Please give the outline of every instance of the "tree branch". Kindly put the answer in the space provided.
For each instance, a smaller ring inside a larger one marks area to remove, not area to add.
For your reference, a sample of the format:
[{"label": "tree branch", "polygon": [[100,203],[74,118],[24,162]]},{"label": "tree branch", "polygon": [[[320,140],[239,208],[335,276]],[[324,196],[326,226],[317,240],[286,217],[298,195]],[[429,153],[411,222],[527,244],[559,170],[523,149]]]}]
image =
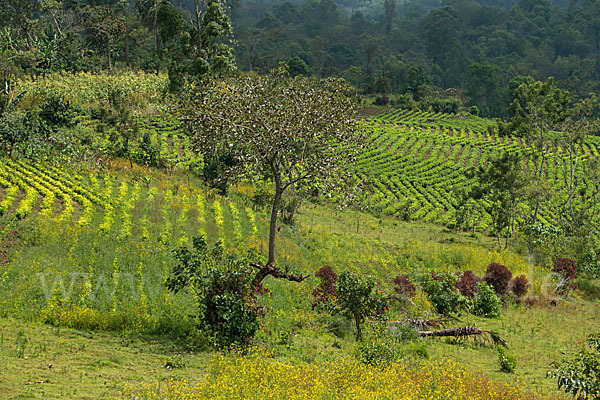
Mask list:
[{"label": "tree branch", "polygon": [[277,279],[281,278],[285,279],[289,281],[298,282],[302,282],[311,275],[299,275],[288,272],[287,269],[283,271],[278,267],[269,264],[263,265],[256,263],[250,263],[249,265],[259,270],[255,276],[251,284],[252,291],[256,290],[263,279],[270,275]]}]

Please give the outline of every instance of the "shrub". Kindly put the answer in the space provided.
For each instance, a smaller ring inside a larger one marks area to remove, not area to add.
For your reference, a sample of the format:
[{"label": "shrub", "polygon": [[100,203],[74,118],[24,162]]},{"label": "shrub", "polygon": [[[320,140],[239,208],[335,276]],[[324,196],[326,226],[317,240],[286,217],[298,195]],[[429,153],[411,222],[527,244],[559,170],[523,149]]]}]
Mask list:
[{"label": "shrub", "polygon": [[551,364],[552,370],[548,372],[548,377],[557,378],[558,388],[561,389],[579,399],[600,399],[600,334],[587,336],[588,348],[582,349],[572,360],[564,360],[560,362],[555,362]]},{"label": "shrub", "polygon": [[484,276],[484,281],[493,287],[496,293],[500,296],[506,294],[508,290],[509,284],[512,278],[512,274],[508,268],[503,265],[496,263],[491,263],[488,267]]},{"label": "shrub", "polygon": [[375,105],[378,105],[383,106],[388,104],[390,100],[388,96],[385,94],[380,95],[382,96],[377,96],[374,102]]},{"label": "shrub", "polygon": [[595,250],[591,250],[586,253],[578,260],[577,265],[577,273],[579,276],[583,276],[590,279],[596,279],[600,278],[600,261],[597,254]]},{"label": "shrub", "polygon": [[314,275],[320,279],[319,285],[313,290],[312,294],[315,299],[315,301],[312,306],[313,309],[321,305],[326,305],[331,303],[337,296],[337,291],[336,284],[338,277],[331,267],[327,266],[322,266]]},{"label": "shrub", "polygon": [[147,166],[159,167],[162,166],[160,155],[160,150],[157,146],[152,144],[150,134],[149,132],[145,132],[141,140],[138,145],[136,150],[133,155],[134,160],[138,162]]},{"label": "shrub", "polygon": [[414,297],[415,293],[415,288],[409,279],[408,275],[400,275],[395,278],[391,281],[394,285],[394,289],[396,293],[403,295],[410,298]]},{"label": "shrub", "polygon": [[554,263],[553,272],[559,273],[567,284],[577,277],[577,270],[575,262],[573,260],[566,258],[557,258]]},{"label": "shrub", "polygon": [[455,286],[457,279],[455,275],[444,273],[438,274],[423,275],[420,282],[423,289],[428,295],[436,310],[440,314],[445,315],[449,315],[454,313],[458,313],[466,308],[467,300],[464,296],[463,297]]},{"label": "shrub", "polygon": [[516,358],[512,355],[508,354],[506,348],[501,345],[497,347],[498,356],[498,360],[500,367],[501,371],[508,373],[513,373],[517,365]]},{"label": "shrub", "polygon": [[475,275],[472,271],[468,270],[464,272],[455,285],[459,291],[463,296],[471,298],[475,297],[477,290],[477,284],[482,280]]},{"label": "shrub", "polygon": [[184,288],[189,290],[197,303],[200,328],[212,335],[215,344],[219,347],[226,347],[235,343],[246,344],[254,335],[258,327],[258,309],[254,304],[254,299],[250,290],[252,271],[247,260],[225,255],[221,246],[217,245],[210,250],[202,236],[193,239],[193,247],[182,246],[174,251],[174,255],[178,263],[174,268],[166,283],[168,289],[176,292]]},{"label": "shrub", "polygon": [[525,296],[527,294],[529,287],[529,282],[526,276],[525,275],[521,275],[515,278],[514,278],[512,282],[511,289],[513,293],[517,298],[521,298]]},{"label": "shrub", "polygon": [[394,348],[384,343],[366,341],[358,344],[356,351],[357,352],[356,357],[365,364],[370,365],[377,365],[382,363],[396,361],[397,356]]},{"label": "shrub", "polygon": [[71,106],[70,102],[64,99],[64,97],[52,93],[40,107],[41,108],[39,115],[48,125],[57,127],[64,126],[73,126],[74,124],[73,119],[76,115]]},{"label": "shrub", "polygon": [[375,282],[372,280],[350,272],[344,272],[339,277],[337,284],[338,302],[339,310],[348,318],[354,320],[356,328],[356,340],[360,340],[362,336],[361,326],[366,318],[380,316],[382,311],[385,309],[385,304],[383,299],[374,289]]},{"label": "shrub", "polygon": [[492,287],[487,284],[482,282],[477,285],[477,294],[474,299],[473,306],[473,314],[480,316],[491,318],[499,317],[501,315],[502,307],[502,302],[496,295]]}]

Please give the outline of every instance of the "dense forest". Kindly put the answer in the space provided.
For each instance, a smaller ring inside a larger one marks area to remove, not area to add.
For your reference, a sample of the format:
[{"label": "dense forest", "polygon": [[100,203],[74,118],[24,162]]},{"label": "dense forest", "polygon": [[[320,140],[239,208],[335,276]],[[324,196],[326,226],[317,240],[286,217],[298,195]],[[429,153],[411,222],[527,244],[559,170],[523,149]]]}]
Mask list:
[{"label": "dense forest", "polygon": [[169,71],[173,82],[184,71],[201,71],[207,67],[198,61],[201,51],[211,51],[221,62],[231,66],[234,55],[239,69],[266,72],[283,61],[289,63],[291,75],[341,76],[382,104],[390,102],[400,107],[453,111],[463,107],[486,117],[508,117],[513,90],[529,76],[541,81],[552,75],[559,86],[579,98],[596,91],[600,82],[598,72],[600,56],[600,3],[593,1],[552,2],[545,0],[495,1],[453,0],[421,2],[389,0],[370,2],[320,0],[274,2],[232,0],[223,8],[221,17],[213,13],[213,31],[202,28],[203,15],[210,12],[207,2],[197,1],[134,0],[128,1],[104,0],[7,0],[0,3],[0,19],[7,22],[0,33],[1,68],[28,74],[42,74],[52,71],[92,71],[127,67],[149,71]]}]

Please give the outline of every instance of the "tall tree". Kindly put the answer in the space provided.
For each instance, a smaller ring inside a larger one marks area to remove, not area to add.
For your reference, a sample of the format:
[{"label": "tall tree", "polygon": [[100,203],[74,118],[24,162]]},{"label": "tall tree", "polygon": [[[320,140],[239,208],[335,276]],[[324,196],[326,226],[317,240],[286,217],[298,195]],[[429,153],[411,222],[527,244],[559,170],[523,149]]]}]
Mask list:
[{"label": "tall tree", "polygon": [[390,33],[393,21],[396,14],[396,0],[384,0],[385,22],[385,28],[386,34]]},{"label": "tall tree", "polygon": [[253,264],[259,269],[252,282],[252,287],[256,289],[263,279],[270,275],[296,281],[304,280],[304,276],[291,274],[277,266],[275,249],[278,217],[282,195],[287,189],[300,185],[311,185],[317,191],[330,192],[335,188],[339,189],[350,175],[346,171],[347,166],[352,164],[355,156],[363,141],[360,126],[356,119],[357,106],[351,96],[353,91],[344,81],[336,79],[319,80],[315,78],[297,77],[292,79],[287,76],[287,68],[281,67],[265,76],[249,75],[221,80],[210,78],[195,90],[184,114],[184,119],[196,148],[208,158],[228,152],[235,161],[228,169],[228,176],[235,178],[246,177],[250,179],[257,179],[266,175],[273,183],[275,188],[269,226],[268,259],[265,265]]},{"label": "tall tree", "polygon": [[532,196],[535,204],[531,221],[534,225],[537,221],[542,200],[547,197],[544,183],[548,164],[548,159],[555,145],[556,133],[560,131],[562,126],[568,121],[570,113],[570,98],[569,93],[556,87],[553,78],[544,83],[537,81],[527,84],[520,85],[514,92],[514,100],[510,107],[514,116],[510,125],[511,132],[525,139],[530,150],[529,162],[533,170],[531,174],[533,178]]},{"label": "tall tree", "polygon": [[124,37],[126,29],[125,25],[117,15],[114,10],[108,7],[100,6],[94,7],[86,7],[83,11],[83,18],[90,34],[90,37],[95,47],[105,52],[107,59],[107,68],[112,70],[112,54],[116,45],[120,39]]},{"label": "tall tree", "polygon": [[475,174],[477,181],[469,196],[483,202],[483,208],[490,216],[499,247],[502,248],[501,237],[505,239],[504,248],[508,248],[508,241],[514,230],[514,224],[517,213],[517,208],[522,197],[526,182],[521,162],[521,158],[516,154],[504,153],[501,157],[491,160],[487,166],[480,166]]}]

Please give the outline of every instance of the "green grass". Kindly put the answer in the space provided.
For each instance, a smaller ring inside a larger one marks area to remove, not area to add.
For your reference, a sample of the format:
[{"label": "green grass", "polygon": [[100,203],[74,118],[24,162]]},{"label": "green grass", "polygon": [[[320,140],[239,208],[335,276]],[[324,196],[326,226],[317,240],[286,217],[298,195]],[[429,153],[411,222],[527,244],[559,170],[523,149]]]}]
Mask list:
[{"label": "green grass", "polygon": [[[109,333],[87,332],[64,328],[59,329],[38,323],[26,322],[9,318],[0,318],[0,399],[25,399],[32,398],[55,399],[112,399],[119,395],[125,386],[169,378],[191,379],[201,373],[202,369],[209,357],[208,353],[182,353],[182,347],[166,339],[120,336]],[[186,368],[167,369],[167,362],[183,359]],[[26,340],[24,347],[16,344],[19,337]]]},{"label": "green grass", "polygon": [[[194,331],[194,305],[188,294],[168,294],[162,283],[173,262],[170,252],[184,236],[188,240],[202,229],[212,243],[220,235],[211,206],[217,201],[221,205],[224,221],[224,237],[227,247],[235,249],[235,230],[240,228],[244,241],[237,250],[252,246],[265,258],[268,210],[255,209],[258,239],[251,239],[251,224],[245,210],[249,203],[243,187],[233,191],[231,198],[221,198],[205,191],[196,180],[182,173],[167,174],[137,167],[133,172],[117,160],[111,179],[96,177],[98,193],[111,193],[115,220],[107,234],[97,231],[107,212],[98,206],[88,225],[81,227],[74,221],[63,222],[39,216],[35,210],[17,225],[19,245],[11,250],[10,263],[0,266],[0,398],[114,398],[125,386],[151,382],[173,376],[181,379],[201,376],[206,361],[212,354],[201,334],[184,338]],[[484,235],[455,232],[438,225],[404,221],[351,210],[340,211],[331,206],[306,203],[298,212],[295,226],[282,226],[277,241],[278,264],[312,275],[322,265],[330,265],[338,272],[349,270],[374,277],[382,290],[391,291],[391,281],[396,275],[472,269],[480,277],[490,262],[507,264],[515,276],[525,272],[533,283],[533,294],[540,295],[544,270],[529,263],[513,251],[497,252],[494,240]],[[518,366],[515,374],[500,373],[495,348],[468,343],[450,343],[438,339],[425,341],[426,352],[418,342],[400,345],[399,352],[410,361],[427,352],[430,359],[449,358],[496,379],[521,384],[556,396],[553,380],[544,377],[551,361],[576,351],[586,334],[597,328],[600,312],[596,302],[598,282],[587,282],[582,285],[588,300],[573,299],[553,307],[545,303],[531,308],[508,308],[500,319],[484,319],[465,314],[450,326],[473,325],[496,331],[508,341],[508,351],[517,357]],[[261,299],[268,311],[254,342],[288,363],[332,361],[357,352],[349,322],[321,315],[312,311],[312,292],[318,281],[313,277],[300,284],[268,278],[264,283],[274,294]],[[70,303],[64,308],[49,308],[48,298],[55,282],[56,298],[69,297]],[[198,225],[194,196],[205,195],[205,224]],[[85,170],[72,180],[87,188],[93,187],[90,172]],[[179,363],[178,353],[183,353],[185,368],[167,369],[164,365]],[[121,238],[122,228],[129,219],[132,223],[131,236]],[[235,224],[229,203],[234,201],[239,217],[239,225]],[[151,178],[147,186],[132,179],[140,174]],[[81,329],[77,330],[43,324],[44,320]],[[136,189],[139,197],[132,205],[124,205]],[[141,238],[143,219],[151,236],[147,239]],[[165,209],[166,192],[173,192],[172,200]],[[121,202],[117,201],[122,186],[128,189]],[[156,190],[155,198],[149,202],[150,187]],[[56,319],[63,310],[71,319]],[[86,283],[92,284],[92,297],[86,290]],[[61,280],[70,297],[62,295]],[[391,316],[403,318],[399,308]]]},{"label": "green grass", "polygon": [[538,305],[528,308],[512,306],[505,310],[501,318],[497,319],[479,318],[469,314],[462,315],[460,325],[476,325],[484,329],[497,331],[508,344],[508,352],[516,356],[517,366],[515,373],[509,374],[500,371],[495,348],[479,345],[471,340],[460,342],[437,340],[430,340],[430,358],[447,357],[481,372],[495,380],[519,383],[533,389],[550,394],[558,394],[555,381],[546,377],[550,363],[575,353],[582,347],[588,334],[597,331],[600,318],[600,304],[575,298],[567,301],[559,301],[557,307],[548,304]]}]

